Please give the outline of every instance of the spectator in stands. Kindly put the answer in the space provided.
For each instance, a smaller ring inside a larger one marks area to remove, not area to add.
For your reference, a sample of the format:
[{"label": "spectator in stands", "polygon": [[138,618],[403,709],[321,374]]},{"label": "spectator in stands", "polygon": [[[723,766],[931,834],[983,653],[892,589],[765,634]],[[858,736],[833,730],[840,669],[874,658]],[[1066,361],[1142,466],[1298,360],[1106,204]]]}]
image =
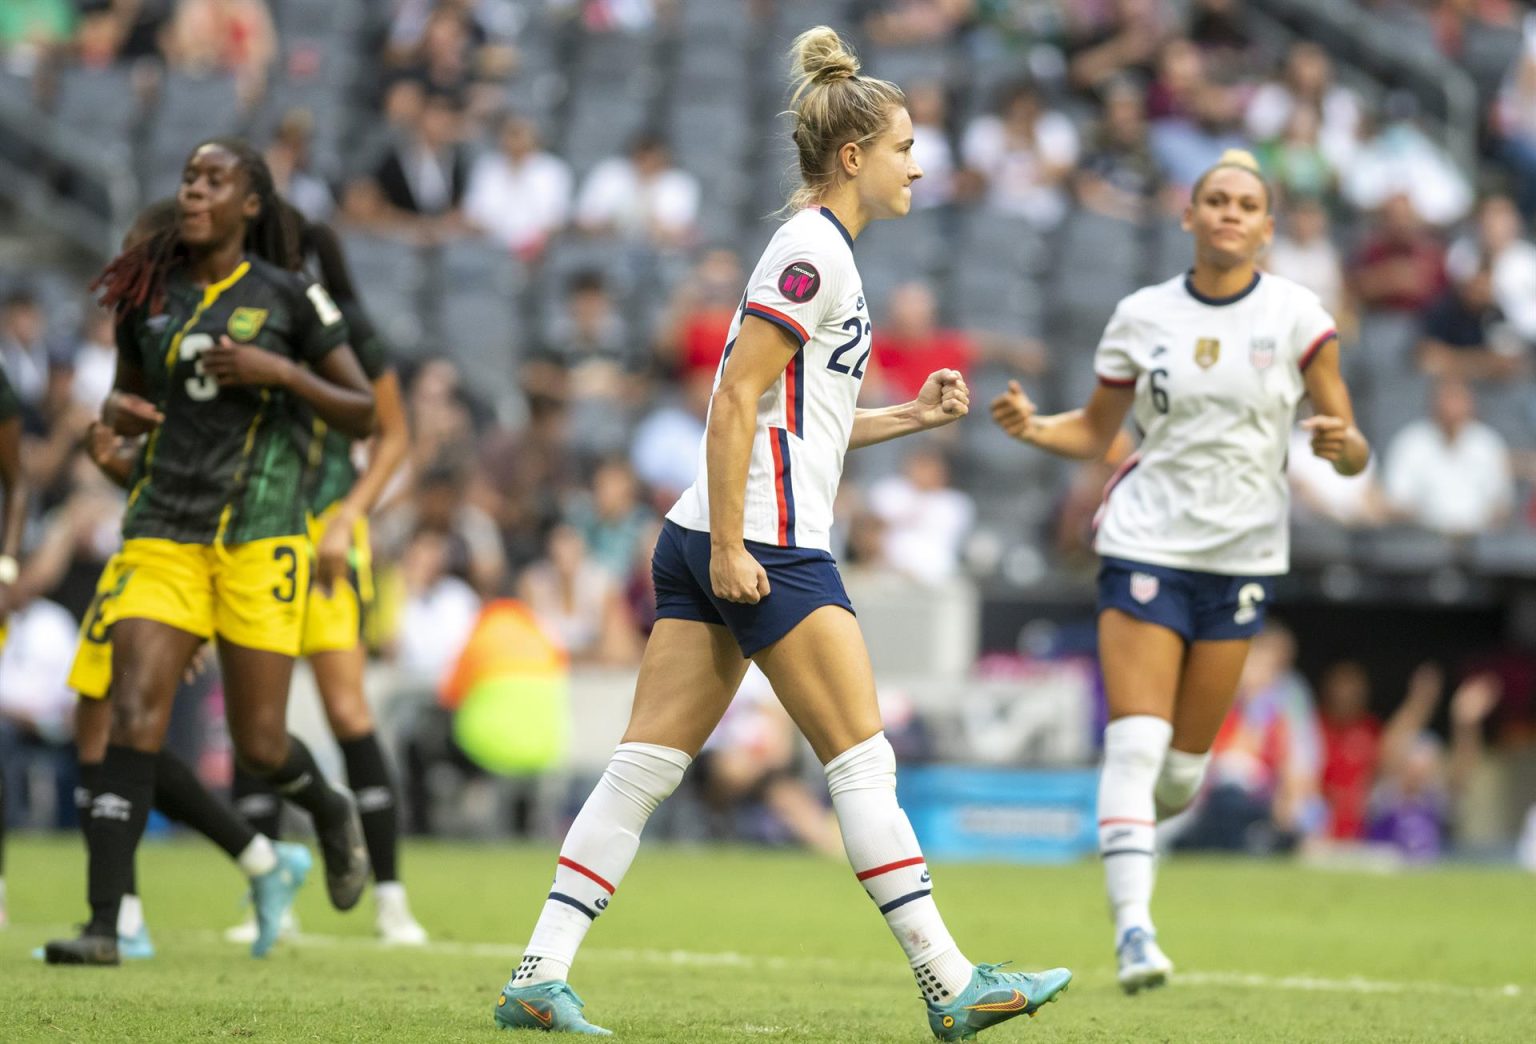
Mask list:
[{"label": "spectator in stands", "polygon": [[420,475],[437,461],[457,456],[467,450],[474,440],[474,422],[467,390],[463,387],[457,364],[445,357],[432,357],[422,361],[408,378],[406,399],[412,436],[409,474]]},{"label": "spectator in stands", "polygon": [[545,558],[526,568],[518,583],[518,596],[534,612],[544,630],[566,650],[573,664],[624,666],[638,664],[642,647],[637,629],[630,617],[619,581],[591,557],[581,533],[572,526],[559,524],[549,533]]},{"label": "spectator in stands", "polygon": [[1068,80],[1079,91],[1096,93],[1107,83],[1128,74],[1149,76],[1160,48],[1168,33],[1163,5],[1157,0],[1115,0],[1107,15],[1095,19],[1096,5],[1066,4],[1065,14],[1069,22],[1067,49],[1069,57]]},{"label": "spectator in stands", "polygon": [[311,221],[319,223],[329,221],[336,207],[335,196],[325,178],[313,170],[312,142],[314,133],[314,116],[308,109],[294,108],[283,114],[271,142],[264,152],[277,191]]},{"label": "spectator in stands", "polygon": [[1345,329],[1353,325],[1346,293],[1345,278],[1341,258],[1330,234],[1328,210],[1317,197],[1302,195],[1290,199],[1284,213],[1284,229],[1274,239],[1265,262],[1265,269],[1299,283],[1318,295],[1326,308]]},{"label": "spectator in stands", "polygon": [[913,127],[913,156],[923,171],[923,177],[911,186],[913,207],[924,208],[947,204],[954,201],[957,191],[957,161],[947,129],[947,101],[943,84],[937,81],[924,81],[913,85],[907,92],[907,104]]},{"label": "spectator in stands", "polygon": [[883,47],[899,47],[943,42],[949,39],[975,15],[975,0],[859,0],[851,5],[851,17],[859,19],[871,42]]},{"label": "spectator in stands", "polygon": [[1424,314],[1418,351],[1419,368],[1433,376],[1450,376],[1473,381],[1510,381],[1525,368],[1526,345],[1504,316],[1494,298],[1492,266],[1485,256],[1473,258],[1471,269],[1460,276]]},{"label": "spectator in stands", "polygon": [[1332,170],[1342,170],[1347,166],[1357,147],[1362,106],[1354,92],[1334,81],[1332,63],[1326,51],[1316,43],[1302,39],[1293,45],[1287,54],[1280,79],[1260,85],[1248,101],[1245,118],[1247,133],[1256,142],[1266,142],[1281,138],[1297,111],[1310,110],[1317,119],[1317,144]]},{"label": "spectator in stands", "polygon": [[717,247],[708,250],[699,258],[689,275],[678,282],[656,338],[656,357],[665,371],[684,379],[698,370],[713,374],[719,363],[732,325],[740,306],[741,289],[745,279],[739,255],[732,249]]},{"label": "spectator in stands", "polygon": [[248,107],[257,102],[264,93],[268,72],[278,52],[277,35],[265,0],[179,0],[161,39],[161,46],[168,65],[174,70],[196,76],[223,73],[234,77],[241,102]]},{"label": "spectator in stands", "polygon": [[435,534],[444,541],[441,553],[446,556],[446,571],[464,579],[484,598],[500,593],[506,573],[506,556],[495,524],[487,512],[468,497],[472,474],[466,461],[449,459],[434,463],[419,477],[410,496],[403,497],[379,517],[377,542],[387,557],[397,556],[423,533]]},{"label": "spectator in stands", "polygon": [[1054,228],[1064,219],[1070,207],[1065,185],[1078,159],[1078,135],[1069,117],[1047,108],[1037,88],[1031,83],[1019,83],[1006,88],[996,113],[975,117],[963,136],[962,153],[966,166],[986,181],[985,205],[1000,211],[1021,215],[1042,230]]},{"label": "spectator in stands", "polygon": [[1336,173],[1321,146],[1319,139],[1319,118],[1314,109],[1299,106],[1292,114],[1281,136],[1260,146],[1257,156],[1282,202],[1294,197],[1332,198],[1336,186]]},{"label": "spectator in stands", "polygon": [[[1104,91],[1103,112],[1073,183],[1079,204],[1096,213],[1122,220],[1140,222],[1151,216],[1162,186],[1161,172],[1151,154],[1144,93],[1135,83],[1127,79],[1111,81]],[[1181,199],[1177,204],[1181,209],[1185,201]]]},{"label": "spectator in stands", "polygon": [[67,683],[75,643],[76,621],[60,606],[41,598],[12,611],[8,617],[9,638],[0,654],[0,774],[0,798],[6,805],[0,812],[12,826],[29,822],[32,777],[45,774],[53,784],[53,792],[43,803],[52,807],[52,822],[37,825],[66,826],[74,824],[73,788],[75,760],[71,736],[75,696]]},{"label": "spectator in stands", "polygon": [[1148,111],[1151,118],[1150,148],[1165,178],[1184,199],[1201,174],[1211,167],[1227,149],[1247,147],[1240,135],[1241,95],[1231,87],[1214,82],[1207,73],[1203,53],[1186,39],[1169,40],[1159,56],[1158,75],[1148,93]]},{"label": "spectator in stands", "polygon": [[1359,147],[1345,166],[1340,167],[1342,197],[1357,210],[1369,211],[1385,205],[1394,195],[1408,195],[1416,214],[1432,225],[1443,228],[1465,217],[1473,203],[1471,184],[1446,152],[1420,129],[1412,118],[1415,103],[1410,95],[1395,95],[1388,99],[1389,112],[1380,123],[1364,118],[1360,121]]},{"label": "spectator in stands", "polygon": [[539,259],[552,237],[563,229],[570,214],[573,186],[571,170],[565,161],[542,149],[535,123],[521,114],[505,112],[496,120],[497,149],[480,155],[470,172],[464,205],[467,223],[487,234],[526,261]]},{"label": "spectator in stands", "polygon": [[392,650],[395,664],[406,676],[434,686],[444,677],[457,658],[481,608],[482,598],[454,569],[457,553],[448,534],[423,528],[410,537],[399,557],[399,577],[404,597]]},{"label": "spectator in stands", "polygon": [[79,338],[67,352],[56,356],[55,370],[67,368],[69,375],[68,388],[69,404],[74,410],[86,411],[92,416],[97,415],[113,384],[117,359],[114,318],[111,313],[92,304],[87,306]]},{"label": "spectator in stands", "polygon": [[427,92],[420,112],[403,140],[388,151],[369,177],[355,182],[348,189],[346,204],[349,215],[359,223],[415,241],[430,243],[460,233],[463,228],[461,207],[468,176],[468,157],[461,143],[463,122],[462,103],[457,95],[440,92]]},{"label": "spectator in stands", "polygon": [[1382,774],[1370,800],[1367,817],[1366,838],[1391,845],[1410,862],[1428,862],[1440,856],[1448,843],[1453,801],[1464,788],[1484,758],[1483,723],[1498,703],[1502,691],[1495,675],[1473,675],[1460,683],[1452,697],[1450,710],[1451,738],[1449,757],[1441,739],[1428,729],[1440,701],[1444,679],[1438,667],[1427,665],[1416,672],[1407,696],[1383,732],[1380,760]]},{"label": "spectator in stands", "polygon": [[1014,371],[1037,375],[1045,371],[1047,360],[1043,346],[1032,340],[951,329],[938,326],[938,301],[932,287],[925,281],[915,280],[898,285],[889,292],[885,318],[875,330],[871,369],[866,380],[870,383],[869,400],[890,403],[911,401],[921,389],[928,376],[937,369],[952,368],[968,373],[981,361],[1000,361]]},{"label": "spectator in stands", "polygon": [[1363,836],[1367,807],[1377,770],[1381,744],[1382,723],[1370,710],[1370,685],[1368,673],[1358,661],[1342,660],[1329,665],[1321,676],[1318,692],[1324,752],[1320,791],[1329,811],[1329,837],[1338,840],[1357,840]]},{"label": "spectator in stands", "polygon": [[565,513],[565,520],[582,538],[593,561],[620,581],[627,577],[639,552],[639,543],[643,535],[653,528],[655,516],[643,503],[635,473],[623,457],[609,457],[600,462],[594,471],[588,489],[580,495]]},{"label": "spectator in stands", "polygon": [[1516,195],[1520,209],[1527,219],[1536,218],[1536,19],[1526,19],[1522,28],[1522,44],[1519,54],[1506,74],[1494,108],[1492,121],[1500,146],[1500,156],[1516,176]]},{"label": "spectator in stands", "polygon": [[396,71],[393,76],[420,83],[428,92],[443,92],[465,96],[470,111],[478,115],[489,111],[497,102],[499,84],[512,70],[516,53],[505,44],[492,41],[482,21],[477,16],[477,5],[471,0],[403,0],[397,6],[384,55],[385,65]]},{"label": "spectator in stands", "polygon": [[1485,196],[1477,208],[1475,230],[1455,240],[1447,255],[1446,268],[1453,281],[1470,278],[1483,265],[1489,266],[1492,300],[1526,346],[1536,345],[1536,245],[1524,238],[1524,222],[1512,198],[1501,193]]},{"label": "spectator in stands", "polygon": [[1370,461],[1362,472],[1347,479],[1339,474],[1325,461],[1309,452],[1310,435],[1298,426],[1292,431],[1287,466],[1287,474],[1292,496],[1292,516],[1301,520],[1320,520],[1350,528],[1368,528],[1378,526],[1390,520],[1392,513],[1382,489],[1375,460]]},{"label": "spectator in stands", "polygon": [[1443,246],[1438,238],[1426,228],[1410,197],[1403,192],[1385,198],[1362,240],[1350,265],[1351,287],[1363,309],[1403,313],[1420,314],[1439,296],[1445,286]]},{"label": "spectator in stands", "polygon": [[32,76],[54,51],[69,42],[75,26],[75,14],[68,0],[9,0],[0,7],[0,64],[10,73],[23,76]]},{"label": "spectator in stands", "polygon": [[1295,640],[1287,629],[1273,621],[1254,639],[1244,666],[1236,700],[1213,745],[1206,793],[1195,812],[1195,821],[1177,839],[1182,847],[1223,849],[1265,854],[1289,849],[1301,838],[1323,829],[1326,814],[1319,795],[1319,780],[1322,764],[1322,740],[1309,689],[1295,669]]},{"label": "spectator in stands", "polygon": [[24,425],[32,433],[41,434],[52,411],[51,407],[58,398],[57,391],[60,376],[50,351],[47,335],[47,317],[40,299],[32,290],[23,286],[12,289],[0,304],[0,362],[22,406]]},{"label": "spectator in stands", "polygon": [[695,176],[673,166],[667,145],[660,136],[648,132],[635,136],[626,155],[605,159],[589,173],[579,195],[575,214],[578,227],[590,235],[608,235],[647,242],[659,249],[676,249],[687,245],[694,237],[701,189]]},{"label": "spectator in stands", "polygon": [[1254,38],[1248,29],[1247,22],[1240,0],[1191,0],[1185,34],[1201,51],[1214,79],[1225,83],[1248,78],[1253,65],[1260,57]]},{"label": "spectator in stands", "polygon": [[570,430],[571,445],[579,452],[600,456],[622,446],[628,433],[629,412],[644,389],[639,375],[647,361],[638,353],[628,327],[609,290],[604,274],[593,269],[575,272],[567,286],[563,310],[554,316],[541,346],[523,368],[523,386],[529,391],[563,400],[574,410]]},{"label": "spectator in stands", "polygon": [[575,496],[574,484],[581,473],[571,442],[571,411],[564,400],[544,393],[528,392],[526,416],[516,425],[492,429],[480,442],[478,470],[485,506],[495,521],[512,570],[517,572],[543,555],[546,532],[560,517],[562,503]]},{"label": "spectator in stands", "polygon": [[971,496],[951,486],[948,464],[941,450],[932,445],[909,451],[903,461],[901,473],[875,482],[868,492],[869,509],[884,523],[885,559],[895,571],[926,584],[939,585],[960,574],[962,550],[975,522],[976,508]]},{"label": "spectator in stands", "polygon": [[705,433],[705,422],[713,388],[713,370],[695,369],[683,374],[676,398],[664,401],[653,408],[637,425],[630,443],[630,460],[637,476],[652,492],[652,505],[659,513],[669,510],[678,497],[692,484],[697,475],[699,447]]},{"label": "spectator in stands", "polygon": [[1445,534],[1463,536],[1492,530],[1502,526],[1511,514],[1514,492],[1509,450],[1500,433],[1476,419],[1476,400],[1466,382],[1453,377],[1442,377],[1434,386],[1431,416],[1408,424],[1392,441],[1385,454],[1385,488],[1394,509],[1413,523]]}]

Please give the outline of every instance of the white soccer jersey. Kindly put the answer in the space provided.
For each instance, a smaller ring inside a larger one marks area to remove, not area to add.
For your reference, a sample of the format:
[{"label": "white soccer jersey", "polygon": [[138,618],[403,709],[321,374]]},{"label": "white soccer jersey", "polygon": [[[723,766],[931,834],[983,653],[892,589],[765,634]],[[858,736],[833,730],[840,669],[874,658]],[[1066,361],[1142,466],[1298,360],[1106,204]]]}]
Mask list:
[{"label": "white soccer jersey", "polygon": [[[778,324],[801,346],[779,378],[761,395],[744,503],[744,538],[779,546],[829,550],[833,503],[849,441],[859,392],[871,348],[871,322],[852,250],[852,238],[831,211],[811,206],[782,224],[757,264],[730,331],[716,380],[717,387],[746,315]],[[676,524],[697,531],[709,531],[707,458],[701,443],[697,478],[666,516]]]},{"label": "white soccer jersey", "polygon": [[1095,369],[1102,383],[1135,388],[1134,417],[1143,434],[1141,446],[1110,482],[1099,514],[1096,548],[1100,554],[1178,568],[1230,575],[1277,575],[1288,570],[1289,542],[1286,458],[1297,405],[1305,393],[1303,370],[1335,332],[1335,324],[1314,293],[1287,279],[1263,273],[1243,293],[1217,300],[1197,294],[1185,275],[1138,291],[1120,302],[1096,351]]}]

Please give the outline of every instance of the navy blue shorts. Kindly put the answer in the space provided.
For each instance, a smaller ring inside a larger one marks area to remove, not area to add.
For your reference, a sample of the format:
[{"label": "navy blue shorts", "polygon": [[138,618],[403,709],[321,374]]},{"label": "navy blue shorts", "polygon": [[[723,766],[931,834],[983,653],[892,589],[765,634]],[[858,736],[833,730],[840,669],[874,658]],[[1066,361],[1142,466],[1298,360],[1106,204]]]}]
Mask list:
[{"label": "navy blue shorts", "polygon": [[711,548],[709,533],[682,528],[669,520],[664,523],[652,561],[658,619],[682,619],[726,626],[747,658],[782,638],[814,610],[830,604],[854,612],[834,560],[828,552],[816,549],[786,548],[747,540],[745,547],[767,572],[771,593],[757,604],[730,603],[714,596],[709,575]]},{"label": "navy blue shorts", "polygon": [[1262,629],[1272,590],[1272,576],[1231,576],[1169,567],[1104,556],[1098,578],[1098,610],[1117,609],[1139,620],[1163,626],[1179,634],[1187,642],[1251,638]]}]

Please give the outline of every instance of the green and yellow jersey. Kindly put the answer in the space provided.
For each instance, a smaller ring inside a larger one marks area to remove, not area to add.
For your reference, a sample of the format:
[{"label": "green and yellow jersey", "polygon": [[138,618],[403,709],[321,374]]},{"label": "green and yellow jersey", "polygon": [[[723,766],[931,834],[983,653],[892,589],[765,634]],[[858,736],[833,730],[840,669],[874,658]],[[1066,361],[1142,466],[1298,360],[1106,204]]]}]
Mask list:
[{"label": "green and yellow jersey", "polygon": [[348,327],[340,311],[319,283],[251,257],[224,280],[206,287],[197,286],[179,269],[167,278],[162,309],[154,316],[139,308],[118,322],[118,353],[142,369],[150,395],[166,418],[151,435],[134,469],[123,527],[124,539],[156,538],[191,544],[234,543],[305,533],[304,487],[310,411],[299,399],[277,388],[223,387],[203,369],[201,355],[226,335],[313,367],[348,338]]},{"label": "green and yellow jersey", "polygon": [[[306,482],[305,503],[310,516],[319,517],[327,509],[347,496],[359,476],[352,458],[353,439],[331,429],[311,411],[306,411],[310,419],[308,462],[309,473]],[[342,310],[349,328],[353,333],[351,345],[370,383],[378,379],[389,367],[388,355],[380,337],[358,308],[343,305]]]}]

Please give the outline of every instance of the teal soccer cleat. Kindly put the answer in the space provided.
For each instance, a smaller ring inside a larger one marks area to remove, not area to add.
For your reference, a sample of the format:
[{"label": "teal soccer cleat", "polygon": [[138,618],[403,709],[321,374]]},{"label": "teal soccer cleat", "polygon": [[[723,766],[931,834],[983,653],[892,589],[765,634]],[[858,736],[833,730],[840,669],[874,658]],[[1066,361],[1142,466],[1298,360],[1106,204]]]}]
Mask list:
[{"label": "teal soccer cleat", "polygon": [[266,956],[280,936],[284,917],[291,907],[297,892],[304,882],[312,866],[312,857],[308,849],[298,844],[280,842],[275,844],[278,862],[275,869],[251,879],[251,899],[258,931],[251,945],[251,956],[258,958]]},{"label": "teal soccer cleat", "polygon": [[499,996],[494,1018],[498,1029],[519,1029],[588,1035],[612,1035],[611,1031],[588,1023],[581,1013],[584,1004],[566,982],[552,981],[516,988],[509,982]]},{"label": "teal soccer cleat", "polygon": [[120,958],[124,960],[146,960],[151,959],[156,955],[156,951],[147,928],[147,924],[141,922],[138,932],[132,936],[118,935],[118,949]]},{"label": "teal soccer cleat", "polygon": [[946,1041],[974,1040],[978,1032],[1022,1014],[1033,1017],[1042,1006],[1053,1001],[1066,989],[1072,978],[1070,970],[1059,968],[1035,973],[999,972],[999,964],[978,964],[966,989],[948,1005],[940,1006],[928,1002],[927,1008],[930,1027],[937,1038]]}]

